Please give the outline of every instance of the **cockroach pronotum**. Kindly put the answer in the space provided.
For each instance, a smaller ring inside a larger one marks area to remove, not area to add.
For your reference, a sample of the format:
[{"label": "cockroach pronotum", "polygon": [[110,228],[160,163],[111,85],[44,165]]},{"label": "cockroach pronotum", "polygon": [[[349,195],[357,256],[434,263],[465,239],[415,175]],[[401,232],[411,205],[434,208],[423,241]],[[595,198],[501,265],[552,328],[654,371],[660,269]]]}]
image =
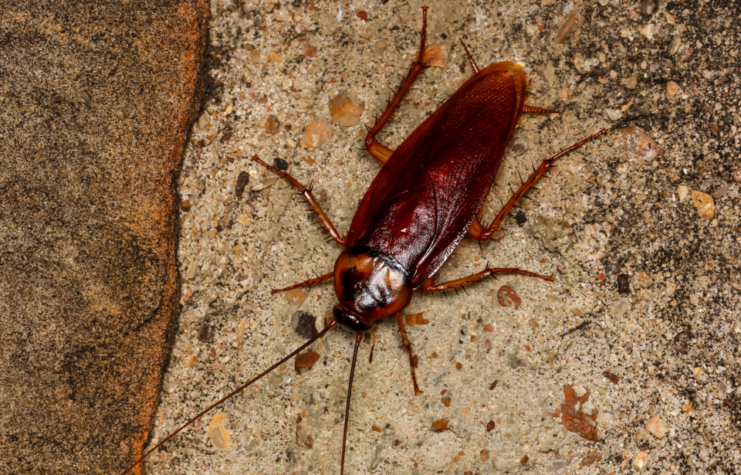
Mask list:
[{"label": "cockroach pronotum", "polygon": [[426,292],[436,292],[458,288],[497,274],[518,274],[552,281],[553,277],[538,274],[517,268],[487,268],[479,273],[442,283],[434,283],[435,275],[466,234],[482,242],[495,233],[511,210],[559,158],[606,133],[604,129],[545,160],[508,200],[488,227],[481,225],[478,217],[498,172],[506,146],[522,114],[559,112],[525,105],[527,82],[523,68],[513,62],[501,62],[479,69],[465,44],[461,42],[474,73],[454,94],[431,115],[394,151],[380,144],[375,137],[388,121],[418,76],[428,66],[423,60],[426,35],[427,7],[423,7],[423,24],[418,58],[384,112],[368,132],[365,142],[366,150],[383,165],[361,202],[354,216],[347,236],[342,237],[308,189],[287,173],[267,164],[255,156],[253,160],[287,180],[301,192],[333,239],[343,247],[332,272],[283,289],[275,289],[275,293],[332,280],[339,302],[332,311],[332,318],[318,334],[260,374],[207,408],[155,445],[123,473],[128,473],[147,456],[212,409],[241,392],[321,338],[338,325],[356,334],[345,408],[340,474],[344,474],[347,434],[354,373],[361,338],[380,321],[395,317],[410,363],[415,395],[421,394],[415,375],[416,360],[400,313],[410,302],[413,290],[421,287]]}]

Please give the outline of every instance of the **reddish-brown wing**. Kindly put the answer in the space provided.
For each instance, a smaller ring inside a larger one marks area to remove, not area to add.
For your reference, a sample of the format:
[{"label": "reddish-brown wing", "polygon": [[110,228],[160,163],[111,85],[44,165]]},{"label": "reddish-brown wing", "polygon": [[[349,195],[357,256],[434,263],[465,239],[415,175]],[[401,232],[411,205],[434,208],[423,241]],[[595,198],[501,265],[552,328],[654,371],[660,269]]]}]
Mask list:
[{"label": "reddish-brown wing", "polygon": [[372,183],[354,216],[347,238],[347,246],[362,245],[382,250],[392,256],[406,269],[416,289],[439,269],[463,237],[481,208],[495,178],[507,143],[518,121],[526,92],[525,74],[520,66],[510,62],[502,62],[490,66],[468,80],[459,90],[412,133],[393,154]]}]

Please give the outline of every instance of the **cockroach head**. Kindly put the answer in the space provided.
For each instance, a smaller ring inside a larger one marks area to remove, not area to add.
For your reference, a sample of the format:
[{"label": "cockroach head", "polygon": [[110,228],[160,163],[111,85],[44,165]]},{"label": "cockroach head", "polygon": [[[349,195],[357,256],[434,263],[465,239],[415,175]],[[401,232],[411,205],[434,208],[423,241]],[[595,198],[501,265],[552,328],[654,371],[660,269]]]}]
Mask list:
[{"label": "cockroach head", "polygon": [[[409,303],[412,293],[411,283],[406,272],[394,258],[379,250],[363,246],[354,246],[341,252],[336,262],[334,272],[334,284],[336,293],[340,303],[335,309],[335,317],[340,324],[354,331],[367,331],[371,329],[375,321],[394,315]],[[357,330],[352,328],[365,328],[365,330]]]}]

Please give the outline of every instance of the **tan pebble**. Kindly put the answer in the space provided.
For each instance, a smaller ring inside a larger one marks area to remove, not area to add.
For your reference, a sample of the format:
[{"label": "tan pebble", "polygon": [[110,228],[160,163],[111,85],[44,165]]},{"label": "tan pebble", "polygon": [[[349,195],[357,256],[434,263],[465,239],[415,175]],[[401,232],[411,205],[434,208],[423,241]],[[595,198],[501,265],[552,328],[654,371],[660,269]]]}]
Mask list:
[{"label": "tan pebble", "polygon": [[665,435],[665,427],[663,422],[658,414],[652,417],[645,425],[645,429],[654,436],[659,439],[663,438]]},{"label": "tan pebble", "polygon": [[275,115],[270,115],[267,120],[265,124],[265,131],[270,134],[275,134],[279,132],[281,124]]},{"label": "tan pebble", "polygon": [[685,186],[686,185],[682,185],[677,188],[677,192],[680,202],[684,202],[688,195],[689,195],[690,191],[689,187]]},{"label": "tan pebble", "polygon": [[358,124],[364,109],[364,104],[362,103],[358,105],[354,104],[347,96],[345,92],[340,92],[329,102],[329,109],[333,122],[346,127],[354,126]]},{"label": "tan pebble", "polygon": [[574,30],[576,30],[581,22],[581,16],[578,11],[574,10],[569,15],[559,31],[555,39],[555,43],[564,43]]},{"label": "tan pebble", "polygon": [[277,63],[282,63],[283,61],[283,55],[273,52],[269,52],[269,57],[270,61]]},{"label": "tan pebble", "polygon": [[318,148],[324,145],[334,136],[330,125],[322,121],[314,121],[309,123],[304,130],[301,140],[302,145],[308,148]]},{"label": "tan pebble", "polygon": [[684,108],[685,113],[690,113],[691,111],[691,104],[686,104]]},{"label": "tan pebble", "polygon": [[209,423],[208,435],[214,446],[220,450],[225,450],[229,448],[229,434],[223,426],[224,413],[216,413]]},{"label": "tan pebble", "polygon": [[557,1],[555,0],[542,0],[542,4],[545,6],[548,6],[553,4]]},{"label": "tan pebble", "polygon": [[680,87],[677,83],[673,81],[669,81],[666,86],[666,95],[667,99],[671,100],[675,97],[681,92],[681,88]]},{"label": "tan pebble", "polygon": [[425,48],[422,58],[423,63],[429,60],[428,66],[444,67],[447,63],[448,58],[447,53],[447,45],[431,44]]},{"label": "tan pebble", "polygon": [[195,355],[189,355],[191,356],[187,357],[185,362],[187,367],[193,367],[195,364],[197,360],[197,359]]},{"label": "tan pebble", "polygon": [[637,470],[642,470],[646,465],[647,454],[644,452],[640,452],[635,458],[634,456],[632,463],[632,467]]},{"label": "tan pebble", "polygon": [[633,161],[638,161],[642,163],[651,163],[657,156],[662,154],[663,150],[658,145],[648,134],[644,129],[636,126],[629,126],[618,130],[621,139],[626,160]]},{"label": "tan pebble", "polygon": [[569,95],[569,89],[567,88],[563,88],[558,94],[559,99],[564,100],[568,99]]},{"label": "tan pebble", "polygon": [[480,452],[480,458],[481,462],[487,462],[489,459],[489,451],[485,449],[482,449]]},{"label": "tan pebble", "polygon": [[741,183],[741,169],[738,169],[733,172],[733,178],[735,182],[740,183]]},{"label": "tan pebble", "polygon": [[261,54],[256,50],[254,50],[250,52],[249,57],[249,61],[253,64],[257,64],[261,63]]},{"label": "tan pebble", "polygon": [[305,40],[302,44],[303,52],[303,56],[309,58],[316,56],[317,48],[313,46],[310,42],[306,41]]},{"label": "tan pebble", "polygon": [[653,24],[647,24],[639,30],[640,34],[646,38],[651,41],[653,41],[654,35],[654,31],[655,29]]},{"label": "tan pebble", "polygon": [[635,89],[637,86],[637,78],[634,76],[626,79],[625,84],[626,87],[630,89]]},{"label": "tan pebble", "polygon": [[710,220],[714,217],[715,213],[715,207],[713,198],[709,195],[701,192],[692,190],[691,194],[696,208],[699,215]]},{"label": "tan pebble", "polygon": [[242,319],[237,329],[236,330],[236,338],[238,345],[241,345],[241,340],[245,333],[247,320],[246,319]]},{"label": "tan pebble", "polygon": [[240,215],[237,219],[238,222],[245,226],[249,226],[250,220],[249,215]]}]

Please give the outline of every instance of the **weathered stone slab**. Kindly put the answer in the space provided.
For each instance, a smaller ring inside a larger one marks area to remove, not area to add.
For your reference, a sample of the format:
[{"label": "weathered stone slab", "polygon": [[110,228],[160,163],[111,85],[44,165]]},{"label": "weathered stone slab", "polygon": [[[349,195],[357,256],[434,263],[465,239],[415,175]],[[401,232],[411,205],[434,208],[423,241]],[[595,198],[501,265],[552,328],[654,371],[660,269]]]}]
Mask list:
[{"label": "weathered stone slab", "polygon": [[139,454],[152,426],[165,364],[169,354],[178,308],[176,179],[189,126],[198,106],[200,73],[206,44],[208,5],[204,0],[173,2],[4,2],[0,10],[0,328],[0,473],[116,473]]}]

